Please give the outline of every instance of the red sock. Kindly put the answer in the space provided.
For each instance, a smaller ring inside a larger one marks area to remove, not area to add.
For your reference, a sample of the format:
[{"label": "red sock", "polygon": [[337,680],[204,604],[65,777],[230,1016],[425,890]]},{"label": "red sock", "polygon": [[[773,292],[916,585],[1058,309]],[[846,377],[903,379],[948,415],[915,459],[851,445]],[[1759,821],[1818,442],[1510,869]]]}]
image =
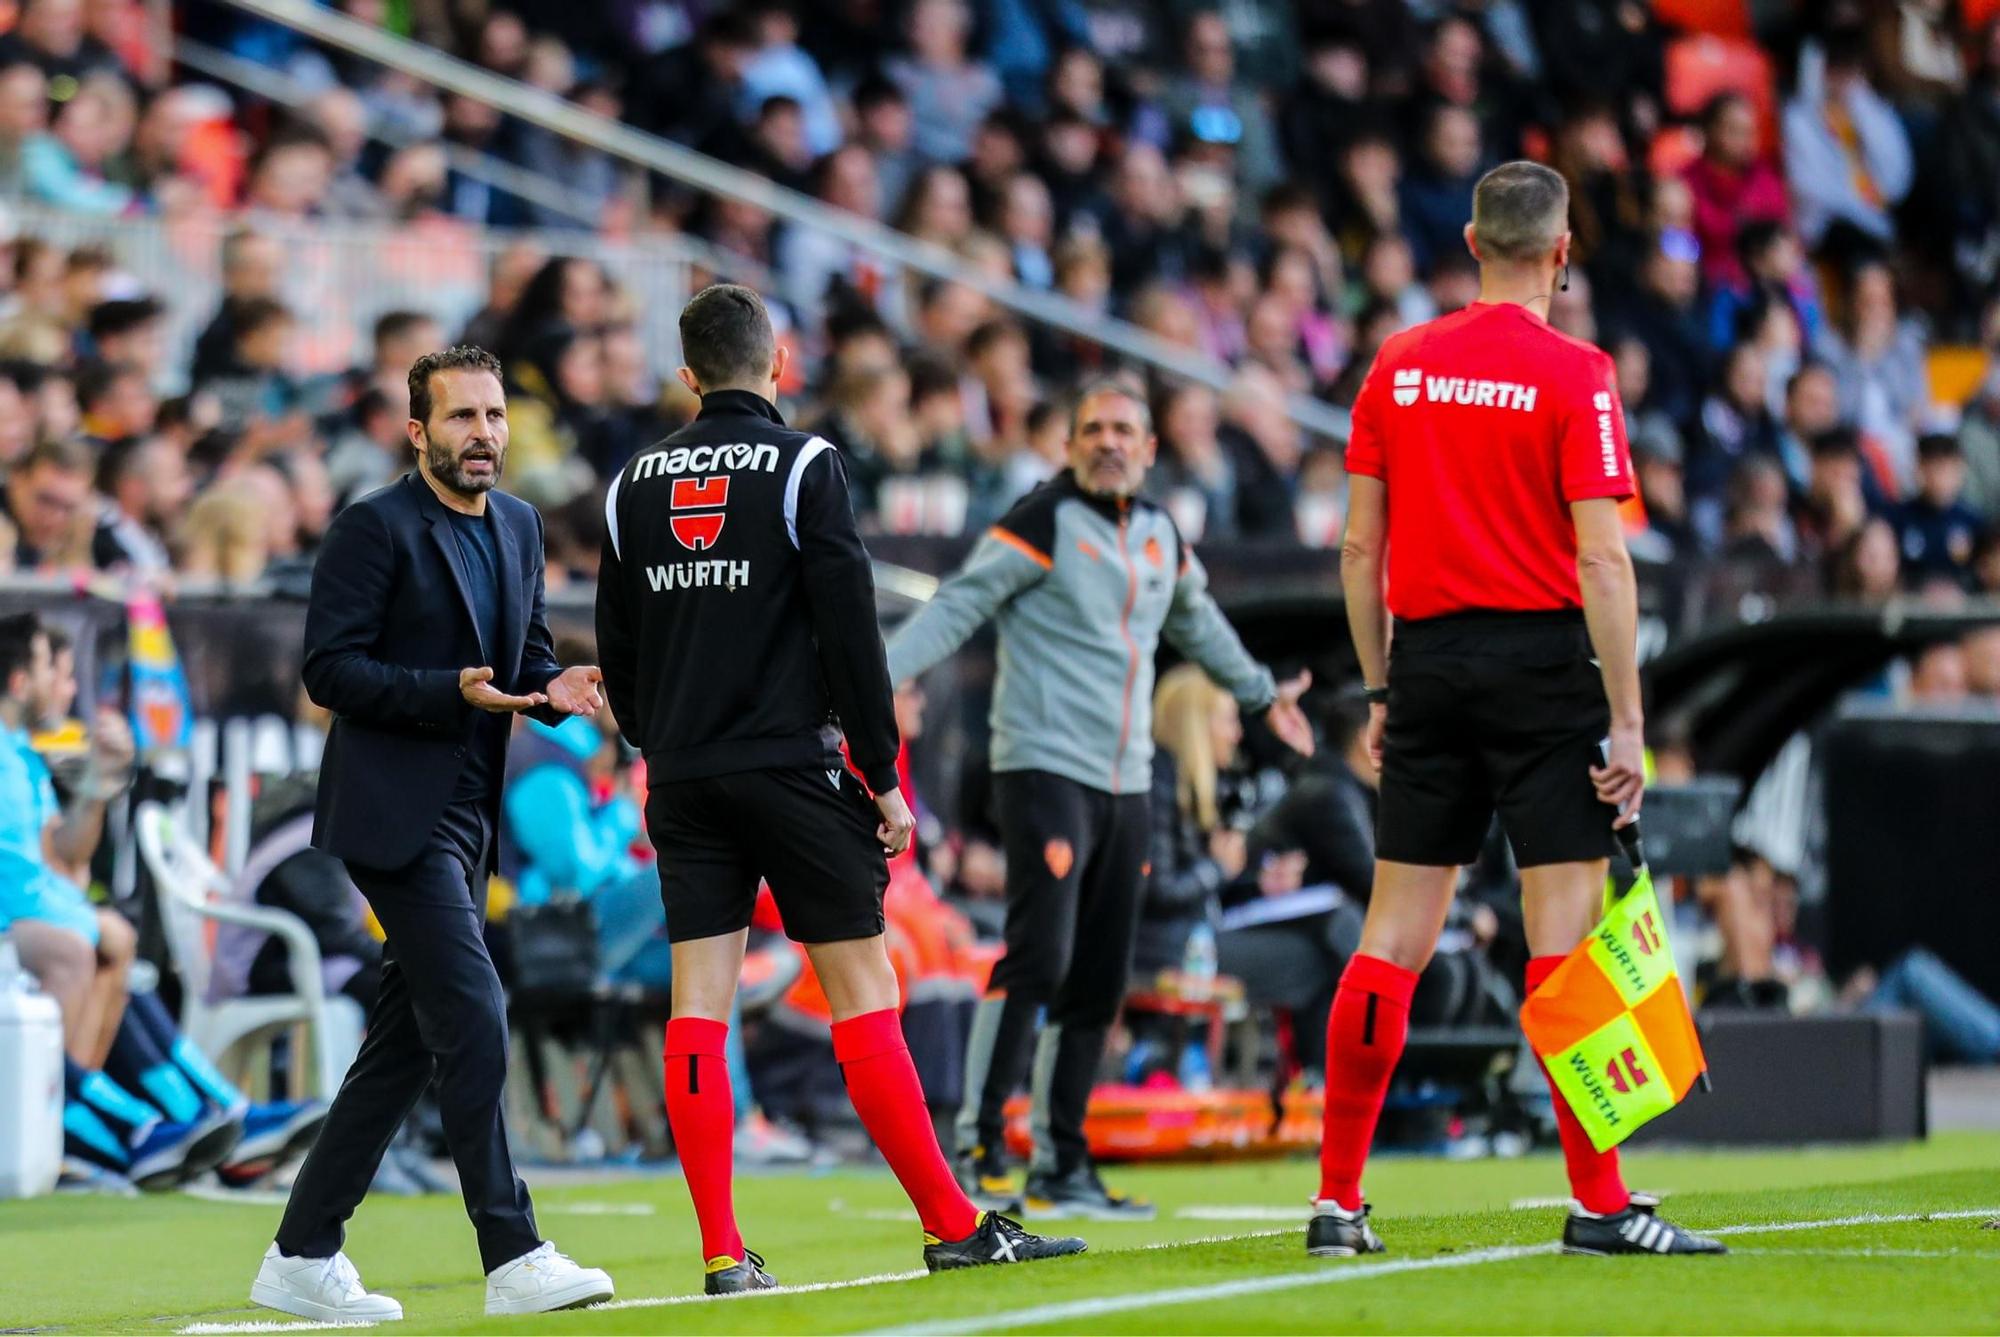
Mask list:
[{"label": "red sock", "polygon": [[[1602,1215],[1623,1211],[1631,1199],[1622,1177],[1617,1150],[1597,1151],[1572,1109],[1551,1082],[1559,1134],[1573,1195],[1586,1211]],[[1529,993],[1541,985],[1566,958],[1562,956],[1532,957],[1526,967],[1526,983]],[[1547,1066],[1543,1064],[1544,1079],[1548,1078]]]},{"label": "red sock", "polygon": [[1362,1205],[1360,1180],[1391,1076],[1405,1046],[1410,1002],[1418,975],[1381,958],[1357,954],[1346,965],[1329,1017],[1325,1100],[1321,1155],[1322,1178],[1319,1196],[1353,1212]]},{"label": "red sock", "polygon": [[734,1106],[725,1050],[727,1023],[706,1018],[684,1017],[668,1021],[663,1055],[667,1113],[676,1148],[698,1219],[705,1261],[726,1257],[739,1261],[744,1257],[743,1243],[734,1218],[732,1191]]},{"label": "red sock", "polygon": [[856,1112],[917,1210],[925,1231],[941,1240],[956,1241],[969,1235],[978,1227],[978,1211],[958,1185],[939,1146],[924,1095],[895,1010],[887,1009],[834,1022],[832,1030],[834,1052]]}]

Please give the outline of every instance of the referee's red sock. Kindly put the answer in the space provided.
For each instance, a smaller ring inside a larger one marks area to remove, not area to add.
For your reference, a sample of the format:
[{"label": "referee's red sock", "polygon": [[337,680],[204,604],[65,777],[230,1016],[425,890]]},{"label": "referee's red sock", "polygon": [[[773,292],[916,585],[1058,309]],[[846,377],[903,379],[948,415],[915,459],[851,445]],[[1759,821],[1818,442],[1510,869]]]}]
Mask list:
[{"label": "referee's red sock", "polygon": [[942,1241],[962,1240],[978,1228],[978,1211],[959,1186],[939,1146],[921,1085],[907,1047],[897,1010],[887,1009],[836,1021],[832,1027],[833,1049],[851,1100],[863,1124],[915,1206],[924,1230]]},{"label": "referee's red sock", "polygon": [[[1605,1216],[1625,1210],[1631,1197],[1624,1183],[1616,1148],[1599,1153],[1567,1102],[1551,1083],[1558,1129],[1573,1195],[1586,1211]],[[1530,958],[1526,968],[1526,983],[1529,993],[1540,986],[1566,958],[1559,955]],[[1548,1078],[1547,1066],[1543,1064],[1544,1077]]]},{"label": "referee's red sock", "polygon": [[663,1056],[667,1113],[672,1134],[698,1220],[704,1259],[712,1263],[722,1258],[741,1262],[745,1249],[734,1218],[732,1191],[734,1105],[725,1051],[728,1023],[707,1018],[679,1017],[668,1021]]},{"label": "referee's red sock", "polygon": [[1346,965],[1329,1015],[1326,1082],[1321,1157],[1322,1179],[1318,1196],[1352,1212],[1362,1205],[1360,1181],[1391,1076],[1405,1046],[1410,1004],[1418,974],[1378,957],[1356,954]]}]

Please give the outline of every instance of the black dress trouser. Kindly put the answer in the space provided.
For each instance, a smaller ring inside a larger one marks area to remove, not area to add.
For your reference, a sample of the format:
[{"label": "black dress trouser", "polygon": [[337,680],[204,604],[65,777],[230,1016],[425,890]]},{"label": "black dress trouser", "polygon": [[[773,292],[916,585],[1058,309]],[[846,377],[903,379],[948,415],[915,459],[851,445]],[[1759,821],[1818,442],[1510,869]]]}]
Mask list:
[{"label": "black dress trouser", "polygon": [[344,1080],[314,1146],[295,1181],[275,1242],[289,1256],[326,1257],[341,1249],[347,1221],[367,1191],[382,1157],[409,1111],[435,1073],[444,1133],[459,1175],[467,1213],[476,1228],[483,1270],[489,1273],[540,1245],[529,1195],[512,1162],[502,1118],[509,1041],[504,994],[483,937],[486,852],[493,835],[483,803],[453,801],[416,860],[389,871],[347,866],[386,932],[381,987],[362,1048]]}]

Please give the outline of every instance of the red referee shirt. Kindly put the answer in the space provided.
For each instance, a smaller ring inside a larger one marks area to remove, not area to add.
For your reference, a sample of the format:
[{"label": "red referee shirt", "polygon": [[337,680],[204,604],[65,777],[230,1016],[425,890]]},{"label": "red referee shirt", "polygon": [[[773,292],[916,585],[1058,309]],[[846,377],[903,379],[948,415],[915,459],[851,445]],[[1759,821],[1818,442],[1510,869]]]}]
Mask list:
[{"label": "red referee shirt", "polygon": [[1612,359],[1603,350],[1562,334],[1519,304],[1480,304],[1399,333],[1382,347],[1354,404],[1347,470],[1381,479],[1387,490],[1387,606],[1397,619],[1427,618],[1464,610],[1551,610],[1581,607],[1571,501],[1633,494],[1632,470]]}]

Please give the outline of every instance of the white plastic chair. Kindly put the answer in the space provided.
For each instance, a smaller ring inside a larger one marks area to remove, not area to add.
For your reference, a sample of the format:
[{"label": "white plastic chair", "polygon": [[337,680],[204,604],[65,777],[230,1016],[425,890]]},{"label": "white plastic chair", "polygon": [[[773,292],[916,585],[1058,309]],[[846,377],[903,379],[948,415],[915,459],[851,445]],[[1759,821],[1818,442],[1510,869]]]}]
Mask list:
[{"label": "white plastic chair", "polygon": [[[139,804],[135,817],[140,852],[155,882],[166,941],[183,986],[182,1027],[188,1038],[227,1071],[226,1056],[240,1045],[269,1039],[290,1026],[303,1023],[310,1029],[318,1096],[330,1101],[359,1046],[362,1018],[352,999],[325,997],[320,951],[309,927],[295,914],[233,898],[230,881],[183,828],[175,813],[154,800]],[[246,926],[276,935],[285,945],[294,994],[248,996],[211,1002],[208,995],[213,963],[207,928],[207,920]]]}]

